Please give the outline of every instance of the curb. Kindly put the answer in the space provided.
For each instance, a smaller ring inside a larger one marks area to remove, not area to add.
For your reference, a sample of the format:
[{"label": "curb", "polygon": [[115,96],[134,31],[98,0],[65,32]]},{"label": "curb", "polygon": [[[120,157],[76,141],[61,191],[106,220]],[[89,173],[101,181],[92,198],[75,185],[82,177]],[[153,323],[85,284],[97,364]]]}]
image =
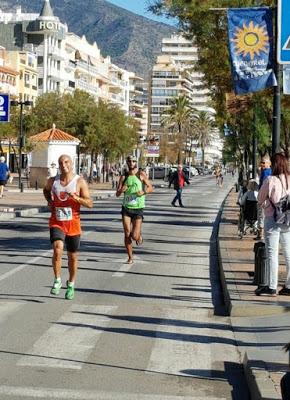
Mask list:
[{"label": "curb", "polygon": [[[251,399],[256,400],[281,400],[281,396],[278,389],[277,385],[279,384],[282,377],[287,370],[287,364],[284,364],[285,372],[271,370],[271,375],[270,373],[267,362],[257,359],[259,356],[259,352],[255,351],[249,351],[245,353],[243,362],[246,379],[251,395]],[[260,358],[265,357],[265,356],[260,355]]]}]

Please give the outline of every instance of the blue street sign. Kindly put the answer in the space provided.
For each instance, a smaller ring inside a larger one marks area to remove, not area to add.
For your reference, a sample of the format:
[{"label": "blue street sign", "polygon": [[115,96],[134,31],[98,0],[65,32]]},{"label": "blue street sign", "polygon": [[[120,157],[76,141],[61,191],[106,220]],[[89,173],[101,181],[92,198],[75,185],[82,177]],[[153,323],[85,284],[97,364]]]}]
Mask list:
[{"label": "blue street sign", "polygon": [[8,106],[10,105],[9,96],[8,94],[0,94],[0,122],[9,122],[10,107]]},{"label": "blue street sign", "polygon": [[290,6],[290,0],[278,0],[278,24],[277,53],[277,57],[278,63],[283,64],[290,64]]}]

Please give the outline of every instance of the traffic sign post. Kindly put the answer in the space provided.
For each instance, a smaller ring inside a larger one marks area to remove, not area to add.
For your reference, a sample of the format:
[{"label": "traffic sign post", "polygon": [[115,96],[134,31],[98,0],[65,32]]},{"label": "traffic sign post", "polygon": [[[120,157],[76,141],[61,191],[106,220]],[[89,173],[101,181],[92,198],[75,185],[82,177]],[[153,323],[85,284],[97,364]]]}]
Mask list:
[{"label": "traffic sign post", "polygon": [[290,22],[289,24],[290,18],[290,0],[278,0],[278,26],[277,49],[277,57],[278,63],[283,64],[290,64]]},{"label": "traffic sign post", "polygon": [[9,122],[10,112],[10,106],[9,95],[7,94],[0,94],[0,122]]}]

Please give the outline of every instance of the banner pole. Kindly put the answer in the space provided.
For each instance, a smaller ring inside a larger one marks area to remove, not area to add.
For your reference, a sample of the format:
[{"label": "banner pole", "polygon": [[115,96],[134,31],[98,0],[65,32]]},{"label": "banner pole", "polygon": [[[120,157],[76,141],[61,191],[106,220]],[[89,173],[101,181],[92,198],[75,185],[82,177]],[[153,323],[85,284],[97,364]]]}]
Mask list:
[{"label": "banner pole", "polygon": [[278,62],[278,56],[277,52],[278,44],[278,7],[276,6],[273,11],[274,11],[275,31],[275,39],[274,44],[275,42],[274,57],[274,71],[277,81],[277,86],[274,86],[273,91],[273,111],[272,132],[272,155],[280,151],[280,140],[281,118],[281,71],[280,66]]}]

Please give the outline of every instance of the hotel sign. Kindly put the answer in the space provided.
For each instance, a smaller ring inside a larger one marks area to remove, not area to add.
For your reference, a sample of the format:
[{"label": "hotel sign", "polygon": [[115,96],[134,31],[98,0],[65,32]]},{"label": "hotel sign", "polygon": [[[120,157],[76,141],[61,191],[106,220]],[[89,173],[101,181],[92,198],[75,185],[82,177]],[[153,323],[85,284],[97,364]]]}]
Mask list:
[{"label": "hotel sign", "polygon": [[39,30],[42,31],[58,31],[60,30],[60,26],[59,22],[55,21],[39,21]]}]

